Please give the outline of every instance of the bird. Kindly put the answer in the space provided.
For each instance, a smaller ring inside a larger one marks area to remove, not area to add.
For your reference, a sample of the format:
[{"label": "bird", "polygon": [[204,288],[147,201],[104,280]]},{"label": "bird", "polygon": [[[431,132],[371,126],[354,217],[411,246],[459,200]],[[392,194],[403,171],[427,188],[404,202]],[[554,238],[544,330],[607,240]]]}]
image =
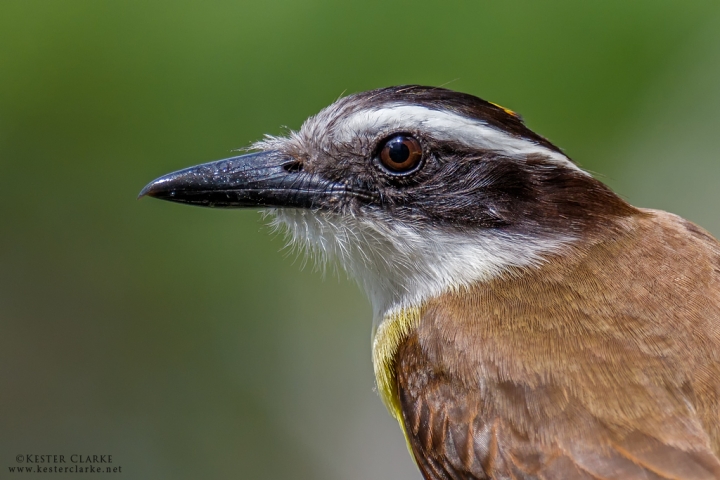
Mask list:
[{"label": "bird", "polygon": [[347,95],[306,120],[298,131],[262,138],[242,155],[180,170],[152,181],[139,195],[215,208],[259,208],[270,214],[271,224],[286,231],[289,241],[320,261],[340,264],[367,294],[373,309],[372,358],[378,394],[401,428],[414,461],[425,480],[490,479],[720,479],[720,243],[708,232],[675,214],[632,206],[545,138],[529,129],[516,112],[469,94],[436,87],[402,85]]}]

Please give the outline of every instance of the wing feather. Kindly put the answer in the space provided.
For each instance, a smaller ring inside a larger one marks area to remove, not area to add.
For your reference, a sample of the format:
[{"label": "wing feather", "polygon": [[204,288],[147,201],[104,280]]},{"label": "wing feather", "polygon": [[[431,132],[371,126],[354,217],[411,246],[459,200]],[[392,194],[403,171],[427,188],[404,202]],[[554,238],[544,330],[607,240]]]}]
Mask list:
[{"label": "wing feather", "polygon": [[[691,445],[687,448],[666,444],[635,429],[621,439],[616,432],[599,421],[587,421],[589,414],[580,415],[568,413],[578,410],[572,397],[565,415],[552,419],[555,424],[549,429],[542,425],[536,427],[539,431],[548,430],[557,433],[542,437],[525,432],[500,410],[483,399],[479,389],[472,391],[431,365],[418,344],[417,337],[411,337],[401,346],[398,356],[398,389],[405,423],[414,455],[425,478],[429,480],[511,479],[582,479],[707,480],[720,478],[720,463],[706,443]],[[688,432],[675,432],[688,439]],[[514,401],[523,402],[522,398],[515,394]],[[582,429],[576,429],[576,422],[580,422]]]}]

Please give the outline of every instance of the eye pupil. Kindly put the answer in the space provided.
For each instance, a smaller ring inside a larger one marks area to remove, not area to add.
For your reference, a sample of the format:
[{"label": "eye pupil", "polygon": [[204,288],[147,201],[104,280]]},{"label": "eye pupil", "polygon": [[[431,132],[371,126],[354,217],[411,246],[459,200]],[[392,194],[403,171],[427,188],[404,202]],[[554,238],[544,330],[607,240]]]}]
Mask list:
[{"label": "eye pupil", "polygon": [[412,136],[405,134],[398,134],[384,141],[380,154],[380,160],[382,165],[387,173],[396,174],[407,174],[416,170],[421,161],[423,152],[419,141]]},{"label": "eye pupil", "polygon": [[404,143],[402,138],[396,138],[388,142],[388,150],[389,156],[392,161],[397,163],[401,163],[407,160],[410,155],[410,150],[406,144]]}]

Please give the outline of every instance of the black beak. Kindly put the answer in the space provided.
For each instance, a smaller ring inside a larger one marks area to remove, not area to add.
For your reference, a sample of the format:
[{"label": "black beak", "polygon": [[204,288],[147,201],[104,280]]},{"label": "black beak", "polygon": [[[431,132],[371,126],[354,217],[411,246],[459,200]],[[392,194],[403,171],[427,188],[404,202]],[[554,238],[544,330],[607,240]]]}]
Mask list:
[{"label": "black beak", "polygon": [[209,207],[288,207],[311,208],[318,206],[318,202],[340,194],[344,190],[342,186],[302,171],[302,165],[292,158],[273,151],[269,151],[239,156],[195,166],[165,175],[148,184],[140,193],[138,198],[148,196],[171,201]]}]

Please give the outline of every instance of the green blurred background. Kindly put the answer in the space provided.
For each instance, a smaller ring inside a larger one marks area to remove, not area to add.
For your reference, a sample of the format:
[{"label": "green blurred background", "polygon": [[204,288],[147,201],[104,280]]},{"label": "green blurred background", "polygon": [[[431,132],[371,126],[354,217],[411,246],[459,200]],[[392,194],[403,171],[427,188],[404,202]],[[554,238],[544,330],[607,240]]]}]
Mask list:
[{"label": "green blurred background", "polygon": [[283,240],[269,234],[254,211],[213,211],[134,197],[149,180],[175,169],[228,156],[265,133],[279,134],[346,93],[402,83],[444,85],[492,100],[523,114],[530,127],[549,138],[636,205],[668,209],[720,235],[720,4],[717,0],[569,1],[374,1],[346,3],[326,1],[190,1],[2,0],[0,8],[0,473],[6,479],[17,454],[112,454],[124,478],[419,479],[397,427],[374,392],[370,355],[370,308],[353,282],[319,274],[282,254]]}]

